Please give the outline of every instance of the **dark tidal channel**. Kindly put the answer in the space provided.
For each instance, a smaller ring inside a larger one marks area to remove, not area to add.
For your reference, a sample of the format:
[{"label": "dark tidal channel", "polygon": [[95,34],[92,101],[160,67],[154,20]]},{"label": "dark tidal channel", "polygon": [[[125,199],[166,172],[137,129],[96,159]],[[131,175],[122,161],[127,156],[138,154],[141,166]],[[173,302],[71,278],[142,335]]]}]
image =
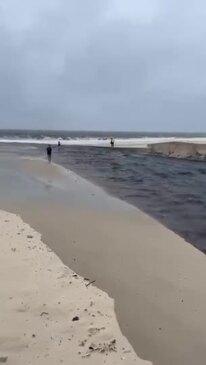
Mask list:
[{"label": "dark tidal channel", "polygon": [[70,168],[79,174],[103,187],[111,194],[136,206],[161,222],[166,226],[177,233],[189,242],[205,253],[206,253],[206,163],[202,162],[182,160],[140,154],[131,149],[115,149],[88,147],[62,147],[60,151],[54,154],[54,159],[60,164],[67,168]]},{"label": "dark tidal channel", "polygon": [[[77,146],[62,146],[58,151],[58,147],[53,149],[53,161],[67,168],[71,169],[82,176],[102,187],[111,194],[136,206],[161,222],[170,229],[174,231],[206,254],[206,162],[173,159],[142,154],[132,149],[114,149],[99,147]],[[45,156],[45,150],[46,146],[41,145],[35,146],[6,145],[1,147],[1,151],[12,151],[21,155]]]}]

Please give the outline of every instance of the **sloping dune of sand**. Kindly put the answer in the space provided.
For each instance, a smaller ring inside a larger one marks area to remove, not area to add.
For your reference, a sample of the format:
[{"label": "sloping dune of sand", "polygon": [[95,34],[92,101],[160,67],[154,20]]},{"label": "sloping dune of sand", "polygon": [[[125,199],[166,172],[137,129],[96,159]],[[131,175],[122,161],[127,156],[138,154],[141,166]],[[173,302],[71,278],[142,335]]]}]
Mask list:
[{"label": "sloping dune of sand", "polygon": [[9,365],[50,364],[48,365],[67,364],[75,365],[82,364],[145,364],[149,363],[138,358],[126,338],[122,335],[114,313],[113,300],[105,293],[93,286],[89,279],[78,276],[62,263],[58,257],[42,242],[39,234],[26,224],[16,215],[0,211],[0,284],[1,290],[0,313],[0,363],[5,363]]}]

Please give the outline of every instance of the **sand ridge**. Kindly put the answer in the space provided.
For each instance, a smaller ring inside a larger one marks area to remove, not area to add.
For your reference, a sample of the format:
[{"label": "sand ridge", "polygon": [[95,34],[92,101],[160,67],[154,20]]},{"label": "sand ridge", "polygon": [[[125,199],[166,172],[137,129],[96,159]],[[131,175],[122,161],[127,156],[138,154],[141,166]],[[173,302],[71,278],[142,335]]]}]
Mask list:
[{"label": "sand ridge", "polygon": [[19,216],[2,211],[0,211],[0,282],[1,292],[0,315],[0,363],[11,365],[47,364],[51,365],[61,363],[76,365],[81,364],[149,364],[149,362],[139,359],[126,339],[121,333],[114,311],[113,300],[109,298],[107,294],[92,285],[92,278],[83,278],[79,276],[63,264],[60,260],[41,240],[41,236],[29,226],[23,222]]}]

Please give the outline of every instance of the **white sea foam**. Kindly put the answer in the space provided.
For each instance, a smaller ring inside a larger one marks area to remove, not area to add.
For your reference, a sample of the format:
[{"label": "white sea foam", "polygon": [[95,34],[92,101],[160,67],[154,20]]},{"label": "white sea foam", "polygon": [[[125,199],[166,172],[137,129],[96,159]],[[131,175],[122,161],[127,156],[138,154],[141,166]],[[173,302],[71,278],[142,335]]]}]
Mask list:
[{"label": "white sea foam", "polygon": [[[42,139],[22,138],[10,138],[4,137],[6,138],[0,138],[0,143],[8,143],[31,144],[46,144],[57,145],[59,139],[61,140],[61,144],[64,145],[89,146],[106,147],[110,147],[110,139],[94,138],[74,138],[66,139],[46,137]],[[184,142],[202,143],[206,143],[206,137],[193,137],[189,138],[169,137],[145,137],[141,138],[115,138],[115,146],[117,147],[140,148],[144,148],[148,146],[148,144],[155,143],[175,141]]]}]

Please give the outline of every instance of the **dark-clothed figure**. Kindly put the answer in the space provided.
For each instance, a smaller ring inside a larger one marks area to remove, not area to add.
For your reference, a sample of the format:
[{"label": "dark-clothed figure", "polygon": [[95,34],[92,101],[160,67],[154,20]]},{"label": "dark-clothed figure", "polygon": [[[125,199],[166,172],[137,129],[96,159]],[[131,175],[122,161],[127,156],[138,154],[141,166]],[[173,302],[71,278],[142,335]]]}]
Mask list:
[{"label": "dark-clothed figure", "polygon": [[110,141],[110,144],[113,149],[114,146],[114,138],[112,137]]},{"label": "dark-clothed figure", "polygon": [[47,150],[47,155],[48,161],[50,164],[51,160],[52,153],[52,149],[51,145],[48,145]]}]

